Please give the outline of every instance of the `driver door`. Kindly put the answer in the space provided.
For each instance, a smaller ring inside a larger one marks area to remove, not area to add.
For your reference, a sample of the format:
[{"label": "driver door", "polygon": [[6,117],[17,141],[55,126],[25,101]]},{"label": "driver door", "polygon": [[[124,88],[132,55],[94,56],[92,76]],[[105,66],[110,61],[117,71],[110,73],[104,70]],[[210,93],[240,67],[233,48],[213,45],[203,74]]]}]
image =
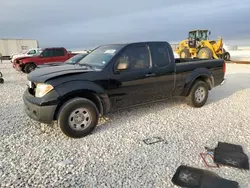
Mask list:
[{"label": "driver door", "polygon": [[112,105],[113,109],[117,109],[135,105],[144,103],[151,100],[154,92],[154,86],[156,79],[152,71],[152,63],[149,48],[147,45],[133,45],[124,49],[121,55],[117,59],[113,66],[113,67],[110,79],[110,86],[108,90],[108,94],[111,100]]}]

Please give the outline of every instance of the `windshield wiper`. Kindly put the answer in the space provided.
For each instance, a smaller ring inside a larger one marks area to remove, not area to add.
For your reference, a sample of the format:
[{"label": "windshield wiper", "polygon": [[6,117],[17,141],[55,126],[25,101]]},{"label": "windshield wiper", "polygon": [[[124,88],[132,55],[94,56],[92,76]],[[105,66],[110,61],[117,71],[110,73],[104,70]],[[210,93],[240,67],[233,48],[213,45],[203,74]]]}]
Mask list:
[{"label": "windshield wiper", "polygon": [[88,64],[81,64],[81,66],[84,66],[89,68],[94,69],[92,65]]}]

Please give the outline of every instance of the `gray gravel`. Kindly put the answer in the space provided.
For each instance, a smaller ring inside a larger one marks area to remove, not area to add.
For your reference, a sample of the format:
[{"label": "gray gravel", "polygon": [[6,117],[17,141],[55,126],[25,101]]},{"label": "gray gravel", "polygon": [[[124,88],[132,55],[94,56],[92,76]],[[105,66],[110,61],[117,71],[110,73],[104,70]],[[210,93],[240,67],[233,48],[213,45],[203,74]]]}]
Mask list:
[{"label": "gray gravel", "polygon": [[[204,151],[204,146],[215,147],[218,141],[223,141],[242,145],[250,158],[250,131],[249,127],[250,117],[250,66],[231,64],[227,64],[227,80],[225,84],[216,88],[211,92],[207,103],[203,108],[197,109],[188,106],[180,99],[173,99],[166,101],[115,113],[103,120],[93,134],[81,139],[69,139],[62,134],[57,126],[50,127],[36,122],[28,118],[23,111],[22,95],[27,83],[26,76],[14,70],[8,61],[0,65],[0,70],[4,74],[5,82],[0,88],[0,174],[0,187],[119,187],[155,187],[160,188],[175,187],[171,182],[171,178],[179,165],[184,164],[200,168],[206,168],[199,157],[199,153]],[[250,187],[250,173],[245,171],[226,167],[222,167],[218,169],[208,169],[225,178],[238,181],[243,188]],[[158,135],[167,141],[151,145],[147,145],[141,140]]]}]

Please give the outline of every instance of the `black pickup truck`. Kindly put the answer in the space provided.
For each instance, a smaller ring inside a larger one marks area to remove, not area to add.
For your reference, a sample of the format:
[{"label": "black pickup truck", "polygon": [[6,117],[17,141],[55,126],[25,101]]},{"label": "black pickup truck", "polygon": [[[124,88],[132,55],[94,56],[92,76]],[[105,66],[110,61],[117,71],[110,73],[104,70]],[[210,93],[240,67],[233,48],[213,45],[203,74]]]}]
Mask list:
[{"label": "black pickup truck", "polygon": [[50,124],[56,119],[63,133],[70,137],[77,138],[83,137],[89,134],[95,128],[98,123],[99,116],[104,115],[117,109],[123,108],[148,102],[168,98],[172,96],[181,96],[186,97],[188,104],[194,107],[202,107],[207,101],[209,90],[223,82],[226,68],[224,60],[175,59],[171,46],[168,42],[141,42],[137,43],[104,45],[97,48],[84,58],[76,65],[68,65],[38,69],[28,74],[29,85],[23,96],[26,112],[29,117],[37,121]]}]

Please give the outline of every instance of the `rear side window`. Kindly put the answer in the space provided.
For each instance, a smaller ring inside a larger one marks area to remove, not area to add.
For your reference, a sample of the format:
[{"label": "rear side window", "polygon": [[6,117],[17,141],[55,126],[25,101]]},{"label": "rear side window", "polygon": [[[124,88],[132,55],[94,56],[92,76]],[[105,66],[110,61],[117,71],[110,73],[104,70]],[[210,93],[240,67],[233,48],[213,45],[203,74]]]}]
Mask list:
[{"label": "rear side window", "polygon": [[54,56],[64,56],[65,54],[64,55],[64,50],[62,49],[55,49],[54,52]]},{"label": "rear side window", "polygon": [[169,56],[168,51],[165,44],[157,44],[155,47],[155,63],[157,67],[163,67],[168,65],[170,60],[169,61]]}]

